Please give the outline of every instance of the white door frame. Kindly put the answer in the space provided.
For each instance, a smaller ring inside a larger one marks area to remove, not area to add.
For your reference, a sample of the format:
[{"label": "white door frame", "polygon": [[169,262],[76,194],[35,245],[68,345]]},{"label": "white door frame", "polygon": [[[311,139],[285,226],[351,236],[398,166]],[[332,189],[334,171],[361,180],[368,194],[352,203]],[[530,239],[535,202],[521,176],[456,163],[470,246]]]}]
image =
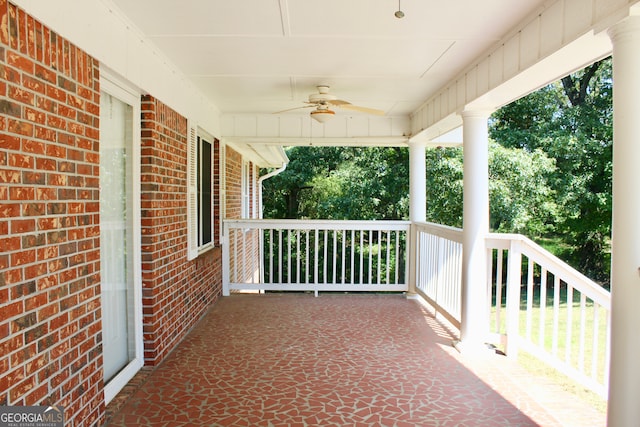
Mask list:
[{"label": "white door frame", "polygon": [[109,403],[140,369],[144,364],[143,341],[142,308],[141,244],[140,172],[140,92],[102,67],[100,71],[101,78],[100,82],[101,92],[105,92],[118,99],[132,106],[132,128],[133,134],[132,138],[131,163],[132,190],[129,196],[128,204],[131,208],[130,212],[133,222],[132,227],[133,231],[132,242],[133,286],[134,322],[132,342],[135,355],[131,361],[114,377],[104,386],[105,403]]}]

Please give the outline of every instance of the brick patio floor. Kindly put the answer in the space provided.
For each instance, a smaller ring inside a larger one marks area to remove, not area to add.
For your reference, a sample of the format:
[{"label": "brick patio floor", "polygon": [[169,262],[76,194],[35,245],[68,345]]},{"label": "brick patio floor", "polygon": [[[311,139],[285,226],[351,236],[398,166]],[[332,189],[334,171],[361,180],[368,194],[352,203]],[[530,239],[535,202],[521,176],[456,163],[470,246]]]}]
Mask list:
[{"label": "brick patio floor", "polygon": [[605,416],[551,385],[535,380],[503,356],[487,354],[477,359],[457,352],[451,345],[454,335],[418,302],[398,295],[355,295],[321,294],[317,298],[307,294],[240,294],[220,299],[163,364],[153,370],[143,370],[129,388],[116,398],[108,408],[109,426],[490,426],[605,426]]}]

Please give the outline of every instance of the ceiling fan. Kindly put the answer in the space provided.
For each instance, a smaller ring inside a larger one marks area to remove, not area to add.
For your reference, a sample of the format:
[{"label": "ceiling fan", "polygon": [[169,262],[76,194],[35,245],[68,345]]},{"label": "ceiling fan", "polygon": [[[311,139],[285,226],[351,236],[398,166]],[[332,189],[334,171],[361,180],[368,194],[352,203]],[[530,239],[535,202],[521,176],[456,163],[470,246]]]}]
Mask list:
[{"label": "ceiling fan", "polygon": [[324,123],[336,114],[330,107],[336,107],[349,110],[363,112],[369,114],[380,115],[384,115],[384,111],[366,107],[356,106],[347,101],[339,99],[336,96],[329,93],[330,86],[324,85],[317,85],[318,93],[310,94],[308,100],[308,101],[303,102],[308,105],[293,108],[276,112],[275,114],[305,108],[316,108],[309,113],[312,118],[321,123]]}]

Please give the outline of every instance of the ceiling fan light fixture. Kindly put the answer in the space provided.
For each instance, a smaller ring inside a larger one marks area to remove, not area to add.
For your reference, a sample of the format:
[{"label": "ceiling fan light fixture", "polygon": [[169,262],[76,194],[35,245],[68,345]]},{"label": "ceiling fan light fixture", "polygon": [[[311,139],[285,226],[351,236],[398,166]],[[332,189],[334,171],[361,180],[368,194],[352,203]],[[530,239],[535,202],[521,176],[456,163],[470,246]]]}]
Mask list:
[{"label": "ceiling fan light fixture", "polygon": [[319,110],[315,110],[310,112],[311,117],[318,122],[323,124],[329,120],[333,117],[334,117],[335,113],[334,111],[327,109],[323,109]]}]

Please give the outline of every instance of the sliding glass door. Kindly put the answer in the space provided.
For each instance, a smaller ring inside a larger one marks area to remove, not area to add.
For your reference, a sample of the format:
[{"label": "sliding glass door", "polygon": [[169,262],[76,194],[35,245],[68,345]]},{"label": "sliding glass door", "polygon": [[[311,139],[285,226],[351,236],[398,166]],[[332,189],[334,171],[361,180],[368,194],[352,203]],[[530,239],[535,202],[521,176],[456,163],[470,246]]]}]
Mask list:
[{"label": "sliding glass door", "polygon": [[102,83],[100,115],[100,236],[103,361],[106,400],[108,401],[132,378],[142,365],[141,318],[140,250],[139,199],[139,142],[138,138],[139,98],[109,81]]}]

